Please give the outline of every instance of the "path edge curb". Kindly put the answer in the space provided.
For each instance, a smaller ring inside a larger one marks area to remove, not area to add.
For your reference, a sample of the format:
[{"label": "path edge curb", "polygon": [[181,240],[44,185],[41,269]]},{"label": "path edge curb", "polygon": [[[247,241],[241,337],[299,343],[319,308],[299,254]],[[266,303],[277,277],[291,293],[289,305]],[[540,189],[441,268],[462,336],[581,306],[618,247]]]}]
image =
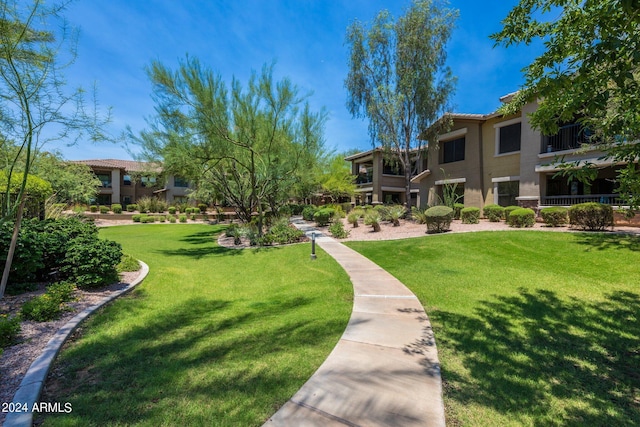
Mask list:
[{"label": "path edge curb", "polygon": [[63,345],[74,330],[87,318],[104,305],[131,291],[146,278],[149,272],[148,264],[138,260],[141,267],[140,275],[125,288],[105,298],[98,303],[83,310],[65,324],[51,339],[41,353],[30,366],[13,397],[12,402],[27,408],[28,412],[12,412],[8,413],[3,424],[6,427],[31,427],[33,422],[33,414],[32,410],[39,398],[45,381],[53,362]]}]

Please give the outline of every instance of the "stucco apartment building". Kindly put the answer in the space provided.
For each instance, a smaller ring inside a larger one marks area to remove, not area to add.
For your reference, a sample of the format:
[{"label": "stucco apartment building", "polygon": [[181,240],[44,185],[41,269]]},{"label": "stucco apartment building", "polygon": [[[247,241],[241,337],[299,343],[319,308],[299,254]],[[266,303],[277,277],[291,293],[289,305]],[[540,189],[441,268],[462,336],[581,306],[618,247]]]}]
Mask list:
[{"label": "stucco apartment building", "polygon": [[[537,102],[531,102],[523,107],[519,114],[507,116],[498,113],[484,114],[450,114],[452,125],[449,132],[439,136],[437,143],[428,145],[426,167],[412,179],[418,206],[434,205],[438,196],[442,197],[444,184],[455,184],[465,206],[483,207],[487,204],[514,205],[536,208],[548,206],[567,206],[588,201],[618,204],[619,200],[615,190],[616,165],[600,159],[603,153],[588,144],[587,132],[574,123],[562,125],[557,135],[543,135],[531,126],[528,115],[537,108]],[[567,182],[566,177],[553,177],[559,169],[560,157],[566,162],[578,161],[589,162],[598,166],[598,177],[589,185],[574,181]],[[501,102],[508,102],[514,94],[501,97]],[[357,155],[346,158],[353,162],[357,159]]]},{"label": "stucco apartment building", "polygon": [[186,180],[171,175],[164,176],[159,165],[150,163],[125,160],[105,159],[74,161],[78,163],[88,165],[101,182],[96,203],[102,205],[110,205],[118,202],[124,206],[132,203],[136,203],[138,199],[144,196],[160,198],[170,203],[182,201],[186,201],[189,184]]},{"label": "stucco apartment building", "polygon": [[[382,149],[378,148],[369,151],[358,153],[344,159],[351,162],[352,173],[355,177],[356,187],[355,194],[352,200],[356,205],[371,204],[405,204],[406,198],[404,172],[401,167],[388,160]],[[414,156],[414,164],[411,168],[421,173],[426,167],[426,154],[415,151]],[[418,196],[420,191],[418,183],[411,183],[411,206],[419,206]]]}]

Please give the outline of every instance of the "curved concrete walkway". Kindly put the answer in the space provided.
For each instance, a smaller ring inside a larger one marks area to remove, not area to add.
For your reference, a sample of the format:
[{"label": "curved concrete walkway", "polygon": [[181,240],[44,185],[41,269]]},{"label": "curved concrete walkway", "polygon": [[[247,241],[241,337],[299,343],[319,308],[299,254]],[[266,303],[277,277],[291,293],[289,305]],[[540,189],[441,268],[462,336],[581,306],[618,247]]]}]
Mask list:
[{"label": "curved concrete walkway", "polygon": [[[339,263],[349,275],[354,287],[354,302],[352,315],[343,336],[323,364],[293,397],[263,425],[275,426],[445,426],[439,363],[431,326],[423,308],[416,296],[398,280],[368,259],[333,239],[316,232],[316,243]],[[303,222],[295,223],[297,227],[310,234],[314,230]]]}]

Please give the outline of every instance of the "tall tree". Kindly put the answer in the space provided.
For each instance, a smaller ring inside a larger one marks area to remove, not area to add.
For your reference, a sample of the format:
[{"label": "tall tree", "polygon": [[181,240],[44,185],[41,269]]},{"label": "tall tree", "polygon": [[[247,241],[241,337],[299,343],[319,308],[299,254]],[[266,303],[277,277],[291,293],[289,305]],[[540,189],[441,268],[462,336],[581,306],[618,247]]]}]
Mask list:
[{"label": "tall tree", "polygon": [[161,160],[168,171],[191,179],[197,183],[204,181],[235,208],[242,220],[250,222],[254,211],[258,213],[258,229],[261,234],[263,214],[268,208],[274,213],[290,196],[305,150],[321,141],[325,117],[323,113],[315,114],[310,111],[298,89],[288,78],[274,83],[272,66],[265,66],[260,74],[253,73],[246,88],[234,77],[229,92],[221,77],[202,67],[197,59],[187,58],[175,73],[158,62],[151,63],[148,73],[154,85],[154,98],[156,102],[156,117],[149,121],[150,129],[141,133],[137,140],[141,143],[146,159]]},{"label": "tall tree", "polygon": [[446,63],[446,44],[450,36],[458,11],[445,7],[447,3],[434,0],[413,1],[404,15],[395,20],[387,10],[379,13],[369,28],[357,20],[347,29],[347,43],[350,49],[349,72],[345,85],[348,91],[347,107],[353,116],[369,118],[369,133],[374,145],[379,144],[384,148],[391,162],[399,164],[404,171],[406,202],[410,202],[410,180],[421,157],[423,140],[433,141],[449,122],[437,119],[446,112],[449,98],[454,89],[455,79]]},{"label": "tall tree", "polygon": [[[81,89],[68,91],[61,71],[73,62],[75,55],[75,36],[69,32],[62,15],[67,3],[51,3],[40,0],[0,0],[0,133],[2,139],[18,146],[14,157],[6,162],[5,176],[7,184],[1,200],[0,213],[0,223],[14,220],[14,232],[0,284],[0,299],[4,293],[19,231],[26,197],[27,180],[33,162],[43,145],[52,140],[63,140],[73,142],[72,135],[79,139],[86,133],[91,140],[100,138],[97,116],[86,112]],[[21,184],[16,191],[9,183],[14,181],[15,173],[21,177]]]},{"label": "tall tree", "polygon": [[[530,44],[538,39],[544,42],[545,50],[524,71],[525,82],[523,88],[503,110],[508,113],[516,111],[526,103],[538,99],[539,107],[531,116],[531,123],[545,134],[554,135],[561,123],[576,120],[595,133],[591,142],[604,150],[610,159],[627,163],[618,176],[619,192],[635,210],[640,206],[640,175],[636,166],[640,153],[640,146],[636,143],[640,137],[640,2],[636,0],[521,0],[503,21],[503,30],[491,36],[498,45]],[[586,164],[583,176],[594,175]],[[569,168],[577,168],[580,164],[568,164]]]}]

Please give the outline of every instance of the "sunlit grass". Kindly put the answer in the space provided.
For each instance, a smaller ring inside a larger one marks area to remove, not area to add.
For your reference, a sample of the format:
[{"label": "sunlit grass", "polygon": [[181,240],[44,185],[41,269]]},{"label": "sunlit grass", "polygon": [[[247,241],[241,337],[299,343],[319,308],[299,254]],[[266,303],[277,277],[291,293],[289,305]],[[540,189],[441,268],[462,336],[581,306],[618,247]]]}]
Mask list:
[{"label": "sunlit grass", "polygon": [[608,425],[640,425],[640,238],[610,234],[558,233],[515,231],[440,235],[399,241],[347,243],[394,275],[414,291],[425,307],[433,325],[442,368],[447,424],[469,426]]},{"label": "sunlit grass", "polygon": [[327,255],[311,262],[309,244],[253,250],[230,250],[217,246],[214,239],[223,228],[209,225],[141,225],[101,229],[101,236],[121,242],[125,252],[145,261],[150,267],[149,276],[131,295],[121,298],[103,310],[83,327],[81,337],[68,346],[59,357],[53,374],[60,379],[47,382],[47,401],[72,402],[73,413],[45,417],[45,425],[217,425],[260,425],[310,377],[336,344],[348,321],[352,303],[352,290],[346,273]]}]

